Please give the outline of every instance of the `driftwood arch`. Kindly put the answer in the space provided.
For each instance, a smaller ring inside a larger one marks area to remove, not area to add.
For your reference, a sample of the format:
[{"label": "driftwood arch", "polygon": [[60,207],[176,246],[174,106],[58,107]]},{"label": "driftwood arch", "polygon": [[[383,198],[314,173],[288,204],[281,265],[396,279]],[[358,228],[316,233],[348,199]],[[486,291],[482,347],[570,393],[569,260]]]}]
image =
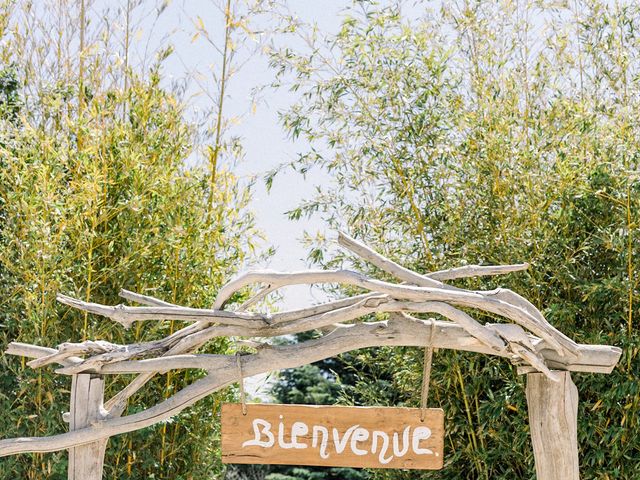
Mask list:
[{"label": "driftwood arch", "polygon": [[[467,266],[423,275],[410,271],[344,234],[339,234],[340,245],[401,281],[394,283],[377,280],[349,270],[293,272],[254,271],[241,275],[222,287],[212,309],[194,309],[171,304],[155,298],[126,291],[121,292],[121,297],[144,306],[108,306],[84,302],[60,294],[57,300],[71,307],[109,318],[127,327],[137,321],[181,320],[194,323],[161,340],[129,345],[116,345],[102,340],[60,344],[56,349],[13,342],[5,353],[33,358],[27,365],[36,368],[51,364],[61,365],[55,372],[72,376],[70,411],[66,416],[70,426],[70,432],[44,437],[17,438],[0,440],[0,456],[31,452],[70,451],[69,480],[96,480],[101,478],[104,452],[109,437],[147,427],[172,416],[209,394],[240,380],[240,371],[245,376],[299,366],[355,349],[374,346],[424,346],[426,339],[431,337],[433,347],[468,351],[505,357],[518,366],[519,373],[527,374],[527,398],[537,473],[539,480],[579,479],[577,436],[577,390],[570,377],[570,371],[610,373],[618,362],[622,350],[611,346],[578,344],[553,327],[530,302],[510,290],[472,291],[456,288],[443,282],[457,278],[503,274],[526,269],[528,264],[497,266]],[[367,293],[306,308],[272,314],[254,313],[247,310],[271,292],[289,284],[341,283],[361,288]],[[139,413],[122,416],[128,399],[157,373],[186,368],[205,369],[208,374],[162,402]],[[250,342],[257,352],[241,357],[239,370],[236,356],[192,353],[211,339],[223,336],[263,338],[297,333],[313,329],[330,331],[320,338],[294,345],[276,346],[261,342]],[[104,374],[140,374],[110,400],[103,402]],[[256,283],[264,286],[256,295],[233,310],[224,308],[234,293]],[[481,324],[459,307],[479,310],[503,317],[513,323]],[[388,321],[346,323],[372,313],[389,313]],[[412,317],[410,313],[434,313],[448,321],[425,321]]]}]

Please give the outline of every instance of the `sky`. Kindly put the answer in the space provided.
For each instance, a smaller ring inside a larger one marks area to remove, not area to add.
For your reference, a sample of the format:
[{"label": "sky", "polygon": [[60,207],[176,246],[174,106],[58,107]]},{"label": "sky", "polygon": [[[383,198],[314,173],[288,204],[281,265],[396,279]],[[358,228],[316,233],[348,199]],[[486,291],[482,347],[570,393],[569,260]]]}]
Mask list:
[{"label": "sky", "polygon": [[[278,114],[294,102],[295,96],[286,89],[264,88],[252,112],[252,91],[257,87],[267,86],[274,80],[274,72],[269,68],[267,56],[260,53],[260,43],[269,40],[263,37],[239,47],[235,63],[242,65],[230,80],[224,106],[225,116],[239,119],[228,133],[240,137],[245,154],[243,160],[234,166],[234,171],[245,180],[257,177],[250,207],[255,214],[257,225],[264,234],[268,245],[275,247],[276,253],[263,267],[278,270],[301,270],[307,268],[306,251],[299,241],[305,230],[312,232],[321,231],[331,236],[337,232],[327,232],[318,218],[290,221],[284,212],[294,208],[304,199],[309,197],[314,185],[329,180],[324,174],[318,171],[305,180],[300,175],[290,171],[276,177],[271,191],[267,192],[263,179],[264,174],[284,162],[289,162],[307,146],[302,142],[295,143],[288,139],[278,120]],[[222,47],[224,19],[216,1],[205,0],[177,1],[173,0],[157,19],[152,14],[140,19],[135,37],[139,43],[137,47],[140,52],[152,50],[169,35],[175,51],[162,65],[167,82],[197,73],[202,82],[191,81],[188,91],[194,94],[211,82],[210,70],[219,73],[221,55],[202,38],[192,41],[196,22],[204,26],[215,43]],[[341,23],[341,12],[352,2],[343,0],[312,1],[304,0],[287,0],[288,9],[303,21],[316,24],[322,32],[336,33]],[[324,299],[322,292],[301,286],[286,288],[279,308],[290,309],[306,306]],[[194,106],[204,109],[211,106],[211,99],[201,94],[190,99]],[[263,20],[252,24],[253,30],[266,32],[272,27]],[[290,44],[293,49],[301,45]]]}]

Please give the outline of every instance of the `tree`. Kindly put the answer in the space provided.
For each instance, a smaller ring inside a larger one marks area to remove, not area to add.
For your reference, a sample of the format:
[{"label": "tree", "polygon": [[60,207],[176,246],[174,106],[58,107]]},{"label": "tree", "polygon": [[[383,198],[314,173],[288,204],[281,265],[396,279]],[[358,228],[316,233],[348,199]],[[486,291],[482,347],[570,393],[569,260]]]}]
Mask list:
[{"label": "tree", "polygon": [[[300,93],[300,101],[281,117],[290,136],[306,138],[313,146],[291,165],[306,176],[316,167],[331,173],[333,183],[319,187],[316,195],[289,213],[292,218],[317,214],[334,229],[347,229],[405,266],[425,273],[465,262],[483,264],[531,262],[530,272],[512,276],[505,286],[532,299],[556,327],[582,342],[603,343],[604,332],[612,332],[605,342],[624,347],[623,361],[611,377],[578,378],[581,393],[580,436],[585,477],[635,478],[633,459],[640,447],[633,439],[638,430],[637,361],[638,331],[637,327],[639,251],[637,230],[640,201],[638,126],[638,7],[632,4],[612,5],[599,2],[576,2],[566,7],[507,1],[494,3],[453,2],[412,22],[397,8],[380,8],[369,2],[357,2],[336,36],[324,37],[300,24],[287,24],[287,30],[308,40],[309,52],[274,47],[272,61],[283,83]],[[430,405],[445,408],[448,452],[445,469],[437,478],[530,478],[533,466],[527,434],[522,379],[504,365],[462,354],[438,353],[435,358]],[[391,377],[394,395],[382,395],[369,374],[357,379],[356,392],[371,403],[418,404],[422,353],[413,349],[381,349],[362,353],[369,363],[378,365],[383,377]],[[320,248],[326,238],[322,234],[310,239],[310,259],[328,267],[351,261],[340,255],[324,257]],[[468,288],[490,288],[498,285],[489,280],[460,283]],[[409,478],[402,472],[375,472],[375,478]]]}]

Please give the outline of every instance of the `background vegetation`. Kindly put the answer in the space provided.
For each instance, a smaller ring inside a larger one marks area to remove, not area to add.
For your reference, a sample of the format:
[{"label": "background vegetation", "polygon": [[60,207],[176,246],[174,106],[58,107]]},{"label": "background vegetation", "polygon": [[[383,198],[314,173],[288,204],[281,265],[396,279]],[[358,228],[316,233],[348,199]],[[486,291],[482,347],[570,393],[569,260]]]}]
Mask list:
[{"label": "background vegetation", "polygon": [[[336,36],[324,36],[294,20],[285,33],[307,39],[308,51],[275,46],[271,61],[280,74],[281,84],[299,93],[299,101],[281,118],[291,137],[308,139],[312,147],[290,165],[305,176],[320,168],[331,174],[332,184],[319,186],[316,196],[291,211],[289,216],[318,215],[334,229],[346,229],[403,265],[424,272],[470,263],[489,264],[531,262],[528,272],[460,284],[473,288],[509,287],[533,301],[556,327],[580,342],[619,345],[625,350],[619,365],[611,375],[573,374],[580,393],[579,439],[582,478],[635,479],[640,453],[638,331],[640,248],[638,225],[640,206],[639,150],[640,10],[636,4],[592,1],[558,2],[445,2],[419,19],[409,5],[384,9],[370,2],[358,2]],[[446,411],[446,457],[444,470],[434,473],[373,470],[370,478],[535,478],[522,378],[504,361],[471,354],[441,351],[435,357],[430,405]],[[422,351],[384,348],[362,351],[349,361],[357,373],[367,365],[343,398],[346,403],[418,406]],[[308,236],[311,260],[328,268],[355,262],[330,249],[322,235]],[[376,275],[367,264],[355,266]]]},{"label": "background vegetation", "polygon": [[[99,338],[123,344],[160,338],[181,327],[178,322],[138,325],[126,332],[118,325],[95,316],[79,314],[55,302],[57,291],[87,300],[115,304],[120,287],[148,293],[171,302],[200,307],[211,305],[218,286],[243,265],[257,258],[252,251],[258,236],[248,210],[249,186],[241,183],[228,168],[240,146],[224,136],[221,100],[205,123],[188,122],[180,92],[162,88],[162,62],[171,50],[156,51],[147,67],[134,69],[127,63],[129,35],[135,26],[127,23],[122,31],[114,27],[123,12],[105,11],[102,19],[83,2],[70,4],[7,2],[2,13],[2,55],[0,59],[0,312],[0,351],[4,351],[9,340],[52,346],[63,342]],[[234,394],[224,391],[206,398],[174,420],[110,440],[105,461],[105,478],[140,478],[203,479],[221,474],[218,412],[220,403]],[[53,373],[51,367],[32,371],[21,358],[1,355],[0,360],[0,428],[3,438],[65,432],[61,414],[68,408],[70,379]],[[67,453],[10,456],[0,461],[0,478],[31,479],[66,479]],[[198,377],[200,372],[186,371],[160,376],[131,399],[126,415],[158,403]],[[125,379],[114,379],[105,393],[109,397],[125,385]],[[225,352],[229,346],[223,340],[206,347],[212,352]],[[123,61],[113,62],[115,51]]]}]

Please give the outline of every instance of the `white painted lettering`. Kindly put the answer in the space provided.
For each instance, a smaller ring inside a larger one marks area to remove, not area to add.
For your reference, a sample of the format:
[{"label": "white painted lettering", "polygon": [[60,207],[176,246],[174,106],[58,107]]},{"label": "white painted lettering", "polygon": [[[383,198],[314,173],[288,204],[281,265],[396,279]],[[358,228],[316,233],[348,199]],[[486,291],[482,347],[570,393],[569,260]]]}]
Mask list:
[{"label": "white painted lettering", "polygon": [[431,430],[427,427],[418,427],[414,429],[412,439],[412,448],[414,453],[418,455],[433,454],[432,450],[425,448],[419,448],[419,444],[421,440],[425,440],[431,437]]},{"label": "white painted lettering", "polygon": [[[254,439],[246,441],[242,444],[243,448],[247,446],[257,446],[267,448],[271,447],[275,444],[275,439],[273,434],[271,431],[271,425],[268,421],[258,418],[253,420],[252,426],[253,424]],[[261,441],[262,435],[263,433],[269,439],[266,441]],[[259,426],[263,427],[260,430]]]},{"label": "white painted lettering", "polygon": [[322,432],[322,440],[320,444],[320,449],[319,453],[321,458],[325,459],[329,458],[329,454],[326,451],[328,441],[329,433],[327,428],[323,426],[314,425],[312,432],[312,448],[316,448],[318,443],[318,432]]},{"label": "white painted lettering", "polygon": [[348,441],[353,431],[359,427],[359,425],[355,425],[350,427],[349,427],[342,437],[342,440],[340,440],[339,435],[339,431],[335,428],[332,429],[335,448],[338,454],[342,453],[345,449]]},{"label": "white painted lettering", "polygon": [[305,423],[301,422],[295,422],[292,427],[291,438],[291,443],[295,449],[303,449],[307,448],[307,444],[297,442],[297,437],[306,435],[309,431],[308,427]]},{"label": "white painted lettering", "polygon": [[354,454],[360,456],[365,455],[369,452],[360,448],[358,448],[357,443],[366,441],[369,437],[369,431],[361,427],[354,430],[351,439],[350,447]]},{"label": "white painted lettering", "polygon": [[388,464],[393,458],[393,454],[387,458],[384,458],[389,446],[389,435],[385,432],[377,430],[373,432],[372,447],[372,452],[374,455],[377,451],[377,443],[378,438],[382,438],[382,446],[378,457],[380,464]]},{"label": "white painted lettering", "polygon": [[294,444],[292,443],[286,442],[284,439],[284,430],[283,417],[284,416],[280,415],[280,420],[278,428],[278,445],[283,449],[290,449],[294,448]]},{"label": "white painted lettering", "polygon": [[398,432],[394,432],[393,437],[393,447],[394,455],[398,457],[404,456],[407,452],[409,448],[409,432],[410,428],[408,425],[403,431],[402,437],[403,439],[403,446],[401,450],[399,447],[399,437]]},{"label": "white painted lettering", "polygon": [[[321,459],[329,459],[331,452],[342,454],[347,452],[347,446],[353,455],[359,456],[372,455],[377,456],[378,462],[382,465],[388,464],[395,458],[402,458],[408,454],[419,455],[435,455],[432,450],[420,444],[432,437],[432,431],[429,427],[423,426],[414,427],[405,425],[402,431],[387,432],[380,430],[370,430],[357,424],[349,427],[341,435],[341,430],[337,428],[331,428],[331,434],[328,426],[315,425],[311,428],[308,424],[302,421],[296,421],[288,428],[281,414],[277,434],[273,431],[271,423],[261,418],[254,419],[252,423],[253,433],[253,438],[242,443],[242,447],[250,447],[254,446],[268,448],[276,446],[282,449],[306,449],[310,447],[317,450]],[[290,433],[290,441],[285,440]],[[310,444],[308,442],[311,429]],[[333,441],[330,446],[330,437]]]}]

